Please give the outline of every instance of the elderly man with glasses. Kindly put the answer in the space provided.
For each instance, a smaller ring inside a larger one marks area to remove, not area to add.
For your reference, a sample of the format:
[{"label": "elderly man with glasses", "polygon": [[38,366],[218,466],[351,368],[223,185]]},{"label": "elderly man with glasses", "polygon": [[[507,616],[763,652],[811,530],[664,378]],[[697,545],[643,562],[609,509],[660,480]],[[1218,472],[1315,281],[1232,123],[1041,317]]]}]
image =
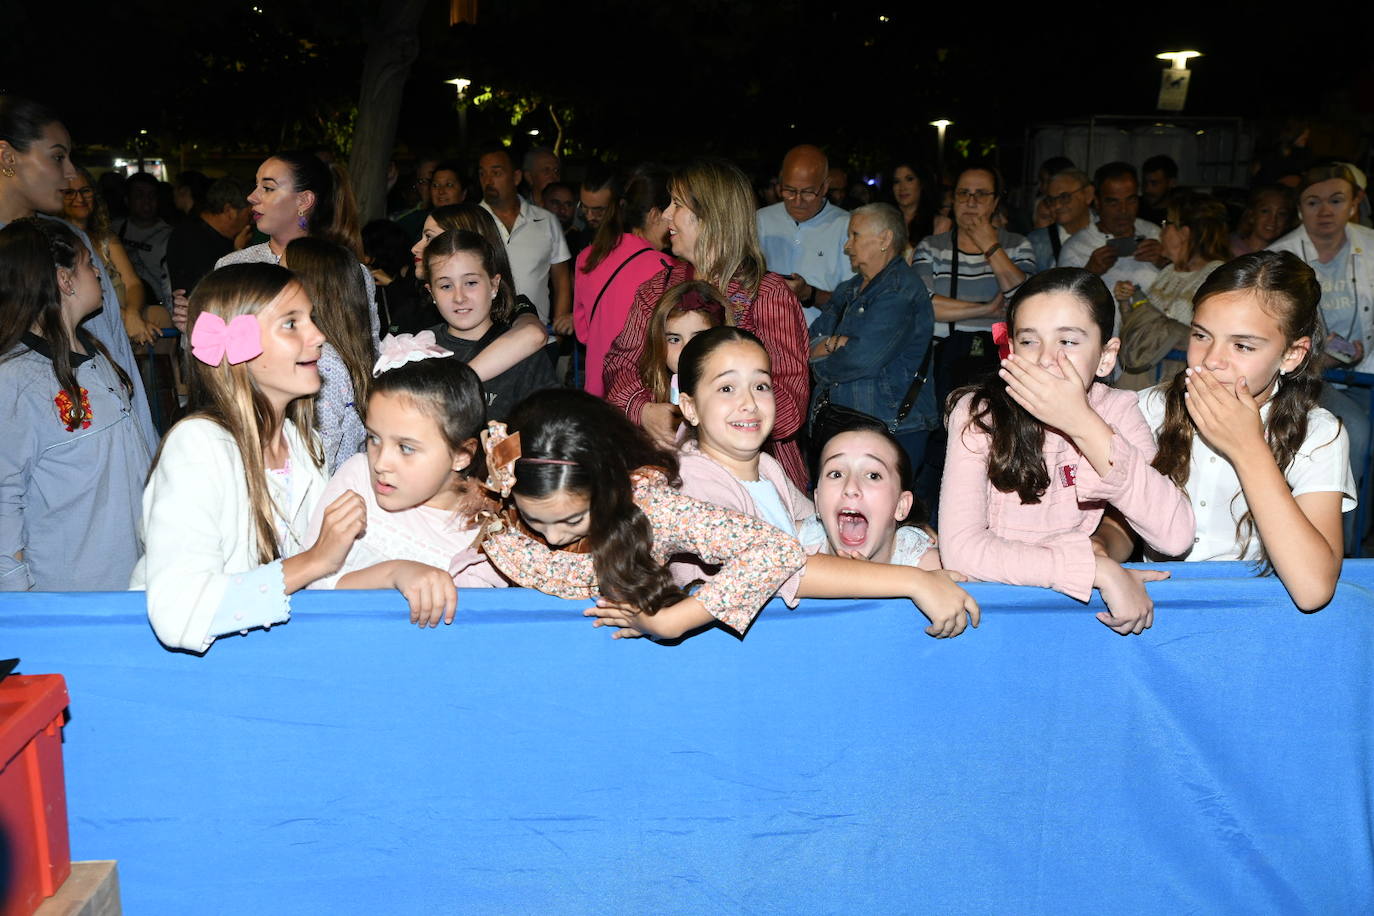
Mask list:
[{"label": "elderly man with glasses", "polygon": [[844,250],[850,214],[827,200],[829,165],[826,155],[816,146],[802,145],[792,149],[785,156],[779,176],[778,191],[781,202],[760,209],[757,214],[758,233],[768,270],[783,275],[803,306],[808,325],[819,315],[836,287],[854,275]]},{"label": "elderly man with glasses", "polygon": [[1078,168],[1061,170],[1050,178],[1044,200],[1055,221],[1052,225],[1032,230],[1027,237],[1034,251],[1037,273],[1056,267],[1061,248],[1076,233],[1088,227],[1092,219],[1091,206],[1095,199],[1095,190],[1089,176]]}]

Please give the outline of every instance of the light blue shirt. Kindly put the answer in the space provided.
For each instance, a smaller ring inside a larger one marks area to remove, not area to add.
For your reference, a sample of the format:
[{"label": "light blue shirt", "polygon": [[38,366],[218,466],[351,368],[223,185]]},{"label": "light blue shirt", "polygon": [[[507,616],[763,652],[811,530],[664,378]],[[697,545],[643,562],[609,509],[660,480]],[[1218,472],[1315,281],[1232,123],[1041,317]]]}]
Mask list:
[{"label": "light blue shirt", "polygon": [[794,522],[776,486],[769,480],[762,478],[756,481],[740,481],[754,502],[758,512],[758,517],[790,535],[796,535]]},{"label": "light blue shirt", "polygon": [[[849,212],[826,202],[816,215],[802,223],[794,222],[782,202],[760,209],[757,213],[758,231],[767,269],[782,275],[799,274],[811,287],[832,292],[843,282],[855,275],[843,250],[848,234]],[[820,309],[804,308],[808,326],[820,313]]]}]

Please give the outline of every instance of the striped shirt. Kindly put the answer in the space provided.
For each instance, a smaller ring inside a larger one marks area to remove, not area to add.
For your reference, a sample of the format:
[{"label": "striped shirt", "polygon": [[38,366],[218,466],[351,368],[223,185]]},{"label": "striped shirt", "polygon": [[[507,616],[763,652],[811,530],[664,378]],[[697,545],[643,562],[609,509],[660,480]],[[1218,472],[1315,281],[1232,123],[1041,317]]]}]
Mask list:
[{"label": "striped shirt", "polygon": [[[938,295],[967,302],[989,302],[1002,290],[987,258],[982,255],[959,252],[957,296],[950,297],[950,279],[953,272],[953,252],[951,232],[927,237],[917,245],[912,264],[932,296]],[[1030,243],[1024,236],[998,230],[998,241],[1016,266],[1028,276],[1036,272],[1035,254]],[[955,324],[955,329],[963,331],[985,331],[991,328],[994,318],[963,319]],[[935,331],[937,337],[948,337],[949,323],[937,321]]]}]

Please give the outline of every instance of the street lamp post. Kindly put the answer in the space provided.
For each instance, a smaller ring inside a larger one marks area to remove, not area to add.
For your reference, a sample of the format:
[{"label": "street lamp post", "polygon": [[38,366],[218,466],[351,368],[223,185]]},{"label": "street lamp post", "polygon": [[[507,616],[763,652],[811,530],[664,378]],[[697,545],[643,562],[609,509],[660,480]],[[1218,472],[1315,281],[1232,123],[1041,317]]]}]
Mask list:
[{"label": "street lamp post", "polygon": [[947,119],[939,119],[928,123],[937,129],[937,166],[938,178],[942,183],[944,179],[944,154],[946,129],[954,123]]},{"label": "street lamp post", "polygon": [[1161,111],[1180,111],[1184,109],[1191,72],[1187,68],[1188,60],[1202,56],[1200,52],[1195,50],[1164,51],[1156,55],[1156,59],[1168,61],[1172,65],[1162,71],[1160,89],[1157,106]]},{"label": "street lamp post", "polygon": [[467,107],[466,92],[472,84],[472,80],[462,77],[455,77],[444,82],[455,86],[457,97],[457,103],[459,118],[460,140],[460,149],[465,152],[467,148]]}]

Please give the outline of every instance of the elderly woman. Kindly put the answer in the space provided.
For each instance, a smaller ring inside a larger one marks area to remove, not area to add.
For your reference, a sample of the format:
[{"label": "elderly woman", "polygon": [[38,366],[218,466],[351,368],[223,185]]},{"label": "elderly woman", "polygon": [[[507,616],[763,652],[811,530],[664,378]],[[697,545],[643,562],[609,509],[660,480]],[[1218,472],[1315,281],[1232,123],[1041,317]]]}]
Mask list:
[{"label": "elderly woman", "polygon": [[1155,369],[1169,351],[1187,349],[1192,318],[1194,295],[1214,269],[1230,259],[1226,206],[1211,196],[1187,190],[1176,191],[1167,199],[1166,216],[1160,236],[1161,249],[1168,262],[1145,291],[1131,281],[1118,281],[1113,290],[1121,312],[1121,336],[1120,363],[1123,373],[1115,384],[1119,387],[1138,391],[1170,378],[1184,367],[1171,360],[1165,367],[1165,378],[1157,379]]},{"label": "elderly woman", "polygon": [[900,210],[888,204],[880,203],[861,206],[851,214],[845,251],[856,274],[835,290],[827,310],[812,324],[810,358],[816,385],[813,400],[813,414],[828,402],[873,416],[892,431],[909,456],[913,473],[921,469],[930,432],[939,425],[934,387],[916,380],[926,375],[934,321],[931,299],[922,281],[901,256],[907,245],[906,222]]},{"label": "elderly woman", "polygon": [[805,417],[808,402],[807,329],[798,299],[781,276],[767,271],[758,236],[753,189],[747,177],[734,165],[720,160],[698,160],[676,170],[669,181],[670,204],[664,213],[672,252],[680,262],[661,270],[639,287],[622,330],[613,342],[604,361],[605,398],[662,443],[673,444],[676,430],[676,407],[656,402],[639,373],[640,356],[644,350],[649,319],[666,289],[689,279],[702,279],[724,292],[731,306],[726,320],[760,337],[770,355],[777,414],[773,432],[766,446],[799,488],[807,489],[807,470],[796,437]]},{"label": "elderly woman", "polygon": [[[1315,272],[1322,291],[1320,308],[1326,339],[1312,341],[1312,348],[1321,352],[1321,369],[1346,368],[1365,373],[1374,372],[1374,253],[1374,231],[1355,222],[1364,193],[1351,170],[1343,164],[1333,163],[1308,169],[1297,194],[1301,225],[1272,244],[1270,250],[1292,252],[1304,260]],[[1351,464],[1363,499],[1367,498],[1370,452],[1369,389],[1327,383],[1318,403],[1341,419],[1349,432]],[[1353,511],[1346,517],[1346,544],[1354,543]]]}]

